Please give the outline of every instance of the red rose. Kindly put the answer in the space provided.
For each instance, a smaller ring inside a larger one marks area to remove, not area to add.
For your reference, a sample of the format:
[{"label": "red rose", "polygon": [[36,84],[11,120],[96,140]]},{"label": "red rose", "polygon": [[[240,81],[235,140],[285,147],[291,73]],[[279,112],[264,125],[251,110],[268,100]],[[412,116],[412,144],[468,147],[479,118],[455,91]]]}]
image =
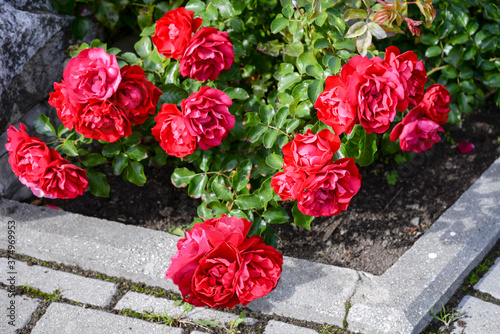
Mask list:
[{"label": "red rose", "polygon": [[327,129],[322,130],[318,134],[314,134],[310,129],[304,135],[298,134],[293,140],[282,147],[284,158],[284,169],[287,170],[287,167],[291,166],[296,167],[305,172],[309,173],[318,171],[327,164],[332,163],[333,155],[340,147],[340,141],[339,137],[331,132]]},{"label": "red rose", "polygon": [[444,131],[440,125],[434,121],[426,117],[420,115],[420,108],[416,107],[407,114],[400,123],[395,126],[390,135],[390,138],[393,142],[400,138],[400,146],[402,150],[407,152],[412,151],[419,153],[428,150],[436,143],[440,141],[440,138],[437,132],[440,131]]},{"label": "red rose", "polygon": [[450,108],[447,107],[451,101],[450,95],[447,89],[443,86],[439,84],[433,84],[427,88],[427,90],[421,102],[418,106],[420,113],[424,116],[429,118],[439,124],[442,125],[446,123],[448,119]]},{"label": "red rose", "polygon": [[297,199],[299,195],[302,190],[302,185],[307,177],[306,173],[305,173],[298,168],[292,166],[287,168],[286,172],[279,172],[274,175],[271,181],[271,186],[274,190],[280,197],[284,201],[290,199]]},{"label": "red rose", "polygon": [[186,122],[182,114],[174,104],[163,104],[161,110],[155,118],[156,124],[151,130],[154,137],[160,142],[160,146],[165,150],[167,154],[178,157],[184,157],[193,153],[196,149],[196,138],[189,133]]},{"label": "red rose", "polygon": [[71,130],[74,126],[78,119],[81,111],[83,108],[82,104],[77,103],[71,99],[68,90],[64,81],[64,80],[60,83],[55,82],[54,85],[55,92],[50,92],[50,97],[48,103],[57,110],[57,114],[59,118],[65,127]]},{"label": "red rose", "polygon": [[190,134],[195,137],[197,142],[201,149],[206,150],[212,147],[219,145],[224,138],[226,138],[230,130],[234,127],[235,121],[235,117],[231,115],[228,109],[232,104],[232,100],[223,91],[204,86],[197,92],[192,94],[186,99],[182,101],[181,105],[183,115],[186,121],[187,128]]},{"label": "red rose", "polygon": [[210,219],[202,223],[195,224],[192,229],[186,232],[186,237],[179,240],[177,244],[178,252],[171,258],[171,264],[166,273],[166,278],[172,279],[174,284],[178,285],[183,296],[188,296],[186,300],[194,305],[199,306],[204,305],[192,297],[192,281],[195,269],[198,267],[199,260],[213,248],[223,242],[228,242],[237,247],[243,242],[251,226],[251,222],[244,219],[222,215],[222,217]]},{"label": "red rose", "polygon": [[359,56],[355,56],[349,60],[347,64],[343,66],[341,73],[341,79],[347,88],[347,102],[357,111],[357,115],[361,125],[363,126],[367,134],[374,132],[378,133],[382,133],[389,129],[391,123],[394,119],[396,115],[396,110],[405,110],[404,105],[405,96],[403,87],[399,79],[399,75],[397,71],[384,62],[378,57],[370,58]]},{"label": "red rose", "polygon": [[86,137],[94,139],[103,140],[109,142],[115,142],[122,137],[126,137],[132,133],[131,124],[127,117],[124,110],[110,100],[101,101],[97,100],[93,100],[83,109],[79,118],[75,125],[75,130]]},{"label": "red rose", "polygon": [[325,90],[320,95],[316,101],[314,106],[318,113],[318,118],[324,123],[332,127],[332,128],[337,136],[345,132],[350,134],[357,121],[356,109],[351,107],[346,98],[347,88],[340,79],[340,75],[327,77],[325,84]]},{"label": "red rose", "polygon": [[72,199],[84,193],[88,186],[88,181],[85,170],[69,163],[69,162],[61,157],[57,151],[51,149],[52,157],[52,161],[46,168],[39,181],[39,187],[44,194],[44,197],[51,198],[68,199]]},{"label": "red rose", "polygon": [[155,85],[146,79],[143,69],[136,65],[132,66],[125,66],[121,68],[121,73],[122,79],[117,91],[113,97],[113,100],[128,110],[128,117],[131,122],[136,125],[142,124],[147,118],[149,114],[153,115],[155,113],[156,105],[162,93]]},{"label": "red rose", "polygon": [[37,183],[40,178],[43,174],[46,167],[52,160],[50,151],[48,147],[43,141],[38,138],[29,136],[26,131],[24,124],[20,123],[20,130],[17,130],[14,126],[10,126],[7,132],[8,138],[6,148],[10,155],[8,161],[12,170],[22,183],[26,185],[33,183]]},{"label": "red rose", "polygon": [[200,81],[204,81],[208,79],[214,80],[219,76],[220,72],[229,69],[234,62],[234,56],[233,45],[226,32],[219,31],[215,28],[208,27],[204,27],[194,34],[189,45],[185,51],[179,63],[179,70],[182,75]]},{"label": "red rose", "polygon": [[68,63],[63,73],[63,77],[72,100],[76,103],[86,103],[93,99],[98,100],[104,100],[112,96],[117,90],[121,80],[120,68],[117,61],[116,57],[107,53],[101,48],[95,48],[91,49],[85,49],[81,51],[77,57],[71,59]]},{"label": "red rose", "polygon": [[401,55],[398,48],[394,46],[390,46],[386,50],[384,61],[397,70],[402,84],[405,91],[405,98],[402,102],[407,105],[404,109],[415,106],[422,100],[423,96],[425,83],[427,82],[427,74],[422,60],[418,61],[417,55],[412,51],[408,51],[402,54]]},{"label": "red rose", "polygon": [[281,275],[283,262],[283,256],[274,248],[265,244],[263,240],[260,236],[252,236],[245,241],[239,248],[243,263],[237,286],[237,293],[240,301],[244,306],[253,300],[265,296],[276,287]]},{"label": "red rose", "polygon": [[197,306],[203,306],[231,308],[240,303],[247,304],[252,300],[264,296],[277,286],[282,269],[282,255],[270,246],[266,246],[261,237],[257,236],[246,238],[252,223],[244,219],[222,215],[222,217],[207,220],[202,223],[195,224],[191,230],[186,233],[186,237],[179,240],[177,246],[178,250],[171,260],[171,264],[166,273],[166,278],[171,278],[183,295],[185,301]]},{"label": "red rose", "polygon": [[153,44],[157,47],[158,51],[167,57],[167,58],[180,59],[190,42],[192,33],[196,31],[202,24],[202,18],[197,18],[193,19],[194,12],[186,10],[183,6],[168,12],[161,19],[156,22],[155,33],[152,37]]},{"label": "red rose", "polygon": [[206,305],[212,307],[231,308],[240,303],[240,299],[236,293],[236,287],[242,268],[242,258],[237,248],[230,243],[222,242],[200,259],[199,264],[194,273],[192,284],[193,297],[197,299],[202,305]]},{"label": "red rose", "polygon": [[327,166],[317,173],[309,176],[302,185],[303,189],[298,200],[298,209],[304,214],[316,217],[338,215],[342,210],[346,210],[353,196],[359,191],[361,184],[361,176],[352,158],[344,158],[338,160],[333,164]]}]

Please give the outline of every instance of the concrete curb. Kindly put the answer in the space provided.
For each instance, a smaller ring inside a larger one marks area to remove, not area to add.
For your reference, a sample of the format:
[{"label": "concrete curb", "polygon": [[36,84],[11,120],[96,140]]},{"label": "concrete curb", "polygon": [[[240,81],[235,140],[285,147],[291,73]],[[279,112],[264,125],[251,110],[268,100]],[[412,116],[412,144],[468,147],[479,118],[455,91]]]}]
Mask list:
[{"label": "concrete curb", "polygon": [[[383,275],[375,276],[361,272],[292,258],[285,258],[283,275],[278,287],[266,297],[250,303],[248,308],[267,314],[275,314],[296,319],[342,326],[346,317],[349,330],[367,333],[419,333],[430,320],[429,310],[445,303],[472,268],[474,268],[500,237],[500,209],[497,205],[500,201],[500,159],[498,159],[460,199],[438,219],[428,231]],[[8,200],[2,200],[0,204],[0,231],[7,231],[7,221],[16,221],[16,252],[43,260],[60,262],[99,272],[111,276],[121,277],[174,291],[177,287],[163,278],[171,257],[175,252],[178,238],[167,233],[40,207],[36,207]],[[7,233],[1,233],[0,248],[8,249]]]}]

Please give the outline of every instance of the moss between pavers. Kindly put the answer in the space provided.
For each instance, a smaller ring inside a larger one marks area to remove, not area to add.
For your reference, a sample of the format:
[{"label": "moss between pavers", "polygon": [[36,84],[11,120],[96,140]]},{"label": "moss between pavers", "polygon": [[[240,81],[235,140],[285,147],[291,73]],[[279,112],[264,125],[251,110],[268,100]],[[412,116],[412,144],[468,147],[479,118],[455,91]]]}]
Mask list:
[{"label": "moss between pavers", "polygon": [[[500,300],[494,298],[490,295],[486,293],[483,293],[474,289],[474,285],[486,274],[488,270],[498,257],[500,257],[500,239],[485,258],[468,276],[450,299],[446,305],[444,305],[446,313],[450,315],[453,310],[456,310],[459,304],[467,294],[485,301],[490,302],[500,306]],[[426,327],[422,332],[422,334],[450,334],[454,327],[453,323],[448,329],[440,330],[444,323],[434,319],[429,326]],[[438,315],[440,310],[434,310],[434,311]],[[461,321],[459,318],[457,321]]]},{"label": "moss between pavers", "polygon": [[[226,334],[230,333],[253,334],[263,333],[269,320],[275,320],[315,330],[321,334],[355,334],[346,329],[330,325],[317,323],[274,315],[266,315],[259,312],[250,310],[245,307],[237,307],[231,310],[218,310],[239,315],[243,310],[247,317],[257,319],[257,323],[251,326],[239,325],[234,332],[226,328],[214,326],[206,326],[202,327],[191,320],[187,321],[178,319],[173,321],[164,314],[151,314],[146,312],[140,313],[129,310],[115,310],[114,308],[120,299],[129,291],[133,291],[173,300],[182,300],[181,295],[177,293],[157,287],[152,287],[142,283],[136,283],[130,280],[109,276],[98,272],[82,269],[76,266],[66,265],[50,261],[44,261],[28,256],[20,254],[10,255],[16,259],[25,262],[29,265],[37,265],[77,275],[117,283],[117,292],[107,307],[101,307],[72,301],[55,294],[48,294],[29,287],[16,287],[16,294],[25,295],[42,300],[40,305],[30,323],[20,331],[21,334],[30,333],[38,320],[45,312],[52,301],[100,310],[105,312],[137,318],[151,322],[165,324],[171,322],[174,327],[181,327],[190,330],[208,330],[214,333]],[[0,250],[0,257],[8,257],[7,250]],[[349,301],[346,301],[346,312],[348,312],[350,305]],[[0,288],[7,288],[4,284],[0,283]],[[344,320],[344,328],[348,324]]]}]

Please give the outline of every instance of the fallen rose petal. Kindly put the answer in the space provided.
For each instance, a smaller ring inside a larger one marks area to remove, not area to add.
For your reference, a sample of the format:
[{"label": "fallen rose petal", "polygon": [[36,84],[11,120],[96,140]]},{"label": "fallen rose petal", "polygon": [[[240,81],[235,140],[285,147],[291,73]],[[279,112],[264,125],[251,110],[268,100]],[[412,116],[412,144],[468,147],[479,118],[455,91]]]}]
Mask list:
[{"label": "fallen rose petal", "polygon": [[463,154],[467,154],[473,151],[475,148],[474,144],[469,142],[458,142],[457,145],[457,147],[460,153]]}]

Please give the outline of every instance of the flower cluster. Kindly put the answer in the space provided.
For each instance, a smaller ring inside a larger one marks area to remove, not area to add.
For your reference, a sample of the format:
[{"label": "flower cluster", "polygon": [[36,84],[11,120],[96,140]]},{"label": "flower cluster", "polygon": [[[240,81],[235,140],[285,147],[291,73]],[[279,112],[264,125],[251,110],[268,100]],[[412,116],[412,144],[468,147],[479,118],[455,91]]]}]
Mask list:
[{"label": "flower cluster", "polygon": [[30,137],[26,131],[26,127],[21,122],[19,130],[11,125],[7,131],[8,139],[5,146],[9,154],[8,160],[12,170],[22,183],[31,189],[34,194],[39,197],[70,199],[82,195],[87,188],[88,182],[85,170],[71,164],[60,156],[58,152],[48,147],[45,143],[38,138],[34,137]]},{"label": "flower cluster", "polygon": [[424,94],[424,88],[427,81],[427,75],[423,62],[418,60],[416,54],[411,51],[401,54],[396,46],[387,47],[384,59],[377,57],[371,58],[359,56],[352,57],[341,70],[341,74],[327,78],[325,90],[320,94],[315,104],[318,114],[318,118],[324,123],[332,127],[336,134],[351,133],[356,124],[360,124],[365,130],[367,134],[374,133],[384,133],[389,129],[396,116],[397,111],[404,111],[409,108],[416,107],[394,129],[390,136],[393,141],[400,137],[401,150],[420,152],[427,149],[440,140],[437,131],[443,131],[439,125],[446,123],[449,110],[447,106],[450,102],[449,94],[442,85],[431,85]]},{"label": "flower cluster", "polygon": [[228,110],[233,101],[222,91],[204,86],[198,91],[192,94],[186,99],[182,101],[181,106],[182,112],[173,104],[163,104],[161,110],[155,118],[156,124],[152,129],[152,133],[156,139],[160,142],[160,146],[170,155],[178,157],[184,157],[193,153],[198,146],[204,150],[219,145],[233,127],[235,123],[235,118]]},{"label": "flower cluster", "polygon": [[240,303],[246,305],[253,300],[264,296],[274,289],[279,281],[282,269],[283,259],[282,255],[274,248],[265,244],[261,236],[246,237],[251,227],[251,223],[245,219],[223,216],[219,218],[214,218],[194,225],[192,229],[187,232],[185,238],[179,240],[177,244],[178,252],[171,258],[171,264],[166,273],[166,278],[172,279],[179,288],[185,301],[197,306],[203,306],[231,308]]},{"label": "flower cluster", "polygon": [[283,163],[284,172],[279,172],[274,175],[271,184],[274,190],[283,200],[292,199],[298,201],[297,206],[302,213],[312,216],[330,216],[339,214],[342,210],[346,210],[352,197],[359,191],[361,184],[361,176],[352,158],[344,158],[333,161],[334,154],[340,147],[340,138],[329,130],[325,129],[316,134],[309,130],[304,135],[300,134],[295,137],[293,141],[283,146],[284,164]]},{"label": "flower cluster", "polygon": [[83,49],[77,57],[71,59],[64,70],[62,83],[54,83],[55,92],[50,94],[49,104],[57,109],[57,114],[66,128],[73,129],[88,138],[114,142],[131,134],[131,124],[139,125],[144,122],[150,114],[154,114],[161,92],[156,86],[147,80],[141,66],[124,66],[120,69],[115,56],[107,53],[101,48]]},{"label": "flower cluster", "polygon": [[450,109],[447,107],[451,100],[450,96],[445,87],[439,84],[434,84],[429,87],[420,103],[407,114],[400,123],[394,127],[390,135],[391,142],[400,139],[400,146],[402,150],[407,152],[411,151],[419,153],[429,149],[441,139],[437,132],[444,131],[441,126],[447,122]]},{"label": "flower cluster", "polygon": [[180,59],[179,70],[182,75],[199,81],[215,80],[222,71],[229,69],[234,62],[234,56],[233,45],[227,33],[211,27],[204,27],[196,32],[203,22],[201,18],[193,18],[194,12],[186,10],[183,6],[166,13],[163,18],[156,22],[155,33],[152,37],[152,41],[160,53],[167,57],[176,59]]}]

